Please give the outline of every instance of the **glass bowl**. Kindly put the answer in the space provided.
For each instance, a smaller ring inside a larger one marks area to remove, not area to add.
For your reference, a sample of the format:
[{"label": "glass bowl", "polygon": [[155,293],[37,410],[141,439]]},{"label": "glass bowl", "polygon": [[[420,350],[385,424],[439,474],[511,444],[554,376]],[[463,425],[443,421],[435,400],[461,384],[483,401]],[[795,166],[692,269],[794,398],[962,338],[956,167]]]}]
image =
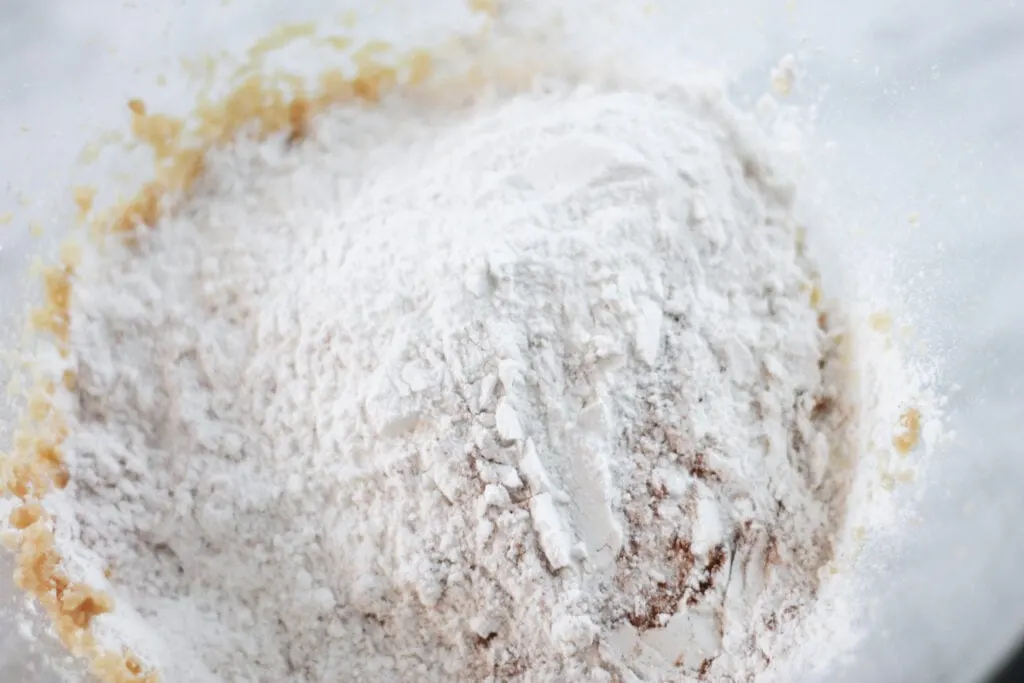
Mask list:
[{"label": "glass bowl", "polygon": [[[774,64],[785,53],[796,54],[802,72],[794,98],[814,116],[814,146],[808,163],[820,186],[820,206],[849,230],[849,248],[859,259],[883,261],[894,276],[899,315],[913,323],[920,359],[935,364],[955,440],[935,453],[925,473],[902,491],[897,534],[868,538],[853,572],[863,610],[855,627],[865,634],[848,656],[825,671],[805,674],[804,679],[836,682],[977,681],[1007,655],[1024,630],[1024,533],[1018,528],[1024,513],[1024,406],[1018,395],[1024,363],[1016,354],[1024,333],[1024,89],[1024,8],[1014,0],[969,3],[947,0],[865,1],[739,0],[704,2],[663,0],[643,9],[658,14],[657,31],[644,39],[697,62],[735,74],[735,99],[752,107]],[[3,189],[0,193],[0,344],[9,349],[18,342],[26,305],[38,296],[32,258],[51,254],[75,216],[71,185],[133,172],[131,163],[82,165],[84,148],[105,130],[126,128],[125,101],[137,96],[169,111],[195,100],[187,82],[172,73],[204,70],[197,54],[243,49],[282,22],[315,21],[353,9],[364,17],[353,30],[393,31],[396,44],[444,33],[460,3],[391,3],[329,2],[322,0],[145,3],[125,0],[38,0],[0,5],[0,118]],[[27,608],[11,587],[9,557],[0,554],[0,680],[50,680],[40,658],[60,653],[45,637],[28,646],[12,615]],[[12,405],[0,405],[0,448],[10,441]],[[596,11],[623,11],[598,3]]]}]

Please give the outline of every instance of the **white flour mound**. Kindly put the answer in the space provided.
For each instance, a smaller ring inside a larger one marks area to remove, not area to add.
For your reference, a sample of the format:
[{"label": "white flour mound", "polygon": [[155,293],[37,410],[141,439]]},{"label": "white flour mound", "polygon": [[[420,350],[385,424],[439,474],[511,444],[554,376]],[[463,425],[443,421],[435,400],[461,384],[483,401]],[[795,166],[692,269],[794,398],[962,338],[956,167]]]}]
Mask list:
[{"label": "white flour mound", "polygon": [[304,143],[245,142],[214,155],[193,197],[133,246],[88,247],[73,289],[70,362],[78,377],[65,453],[72,484],[49,499],[70,576],[113,592],[118,608],[93,622],[104,642],[127,644],[171,681],[634,681],[747,681],[790,647],[791,632],[814,595],[844,508],[845,479],[828,453],[842,455],[844,398],[828,323],[809,302],[816,274],[801,252],[791,214],[795,191],[774,169],[765,144],[714,89],[676,87],[658,91],[550,83],[531,92],[442,107],[397,97],[376,108],[340,108],[321,117]]}]

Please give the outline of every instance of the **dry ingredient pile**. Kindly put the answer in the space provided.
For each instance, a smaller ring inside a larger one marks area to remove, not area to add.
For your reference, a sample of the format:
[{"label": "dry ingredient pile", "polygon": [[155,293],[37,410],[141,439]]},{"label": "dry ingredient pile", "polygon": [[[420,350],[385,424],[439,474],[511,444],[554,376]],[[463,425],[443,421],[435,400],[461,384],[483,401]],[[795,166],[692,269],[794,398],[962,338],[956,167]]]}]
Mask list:
[{"label": "dry ingredient pile", "polygon": [[500,681],[748,681],[786,652],[803,610],[812,602],[844,510],[847,401],[831,318],[815,307],[816,273],[803,251],[792,214],[796,189],[777,169],[762,135],[712,87],[631,87],[550,81],[514,96],[487,94],[444,107],[399,94],[374,107],[340,106],[317,117],[304,141],[243,141],[210,155],[206,170],[182,205],[132,242],[87,246],[71,292],[69,365],[78,383],[68,394],[67,488],[48,497],[68,575],[111,593],[117,608],[92,620],[102,642],[127,647],[169,682]]}]

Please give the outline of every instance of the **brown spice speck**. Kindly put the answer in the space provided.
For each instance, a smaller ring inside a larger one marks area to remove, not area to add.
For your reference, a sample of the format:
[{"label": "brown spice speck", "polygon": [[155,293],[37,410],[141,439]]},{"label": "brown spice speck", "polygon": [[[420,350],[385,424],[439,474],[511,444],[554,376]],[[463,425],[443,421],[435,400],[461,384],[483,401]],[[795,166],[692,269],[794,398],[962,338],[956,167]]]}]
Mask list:
[{"label": "brown spice speck", "polygon": [[710,670],[713,660],[711,659],[704,659],[701,663],[697,673],[699,680],[705,680],[710,672]]},{"label": "brown spice speck", "polygon": [[817,421],[825,418],[831,413],[835,406],[835,402],[833,398],[827,396],[823,396],[816,399],[810,415],[811,419]]},{"label": "brown spice speck", "polygon": [[764,569],[767,570],[770,566],[781,563],[781,559],[778,548],[778,539],[774,534],[770,534],[767,541],[764,562]]},{"label": "brown spice speck", "polygon": [[477,647],[482,649],[490,647],[491,644],[497,636],[497,633],[490,633],[486,636],[477,636],[476,641]]},{"label": "brown spice speck", "polygon": [[676,566],[676,575],[663,582],[659,583],[655,592],[646,598],[644,610],[631,613],[627,618],[634,627],[642,631],[660,627],[660,615],[675,613],[687,589],[687,580],[695,561],[690,542],[677,536],[673,540],[668,551]]},{"label": "brown spice speck", "polygon": [[659,484],[655,484],[654,482],[649,480],[647,483],[647,489],[652,498],[656,500],[664,500],[668,495],[667,487],[663,483]]},{"label": "brown spice speck", "polygon": [[718,481],[718,474],[706,466],[706,457],[704,453],[696,453],[692,460],[692,462],[689,466],[689,470],[692,475],[697,478],[706,481],[711,480]]},{"label": "brown spice speck", "polygon": [[725,564],[726,556],[724,545],[719,544],[710,550],[708,557],[708,562],[705,568],[705,576],[698,584],[697,588],[691,593],[687,600],[687,604],[691,606],[695,606],[705,594],[715,586],[716,576]]}]

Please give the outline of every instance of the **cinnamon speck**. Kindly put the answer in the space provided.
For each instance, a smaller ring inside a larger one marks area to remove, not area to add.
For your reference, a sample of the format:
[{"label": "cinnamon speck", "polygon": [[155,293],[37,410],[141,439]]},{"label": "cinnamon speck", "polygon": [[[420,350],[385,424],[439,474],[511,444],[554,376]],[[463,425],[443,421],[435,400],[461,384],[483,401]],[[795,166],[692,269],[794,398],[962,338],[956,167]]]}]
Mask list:
[{"label": "cinnamon speck", "polygon": [[699,667],[697,672],[699,680],[706,680],[708,675],[709,675],[711,666],[714,660],[710,659],[704,659]]}]

